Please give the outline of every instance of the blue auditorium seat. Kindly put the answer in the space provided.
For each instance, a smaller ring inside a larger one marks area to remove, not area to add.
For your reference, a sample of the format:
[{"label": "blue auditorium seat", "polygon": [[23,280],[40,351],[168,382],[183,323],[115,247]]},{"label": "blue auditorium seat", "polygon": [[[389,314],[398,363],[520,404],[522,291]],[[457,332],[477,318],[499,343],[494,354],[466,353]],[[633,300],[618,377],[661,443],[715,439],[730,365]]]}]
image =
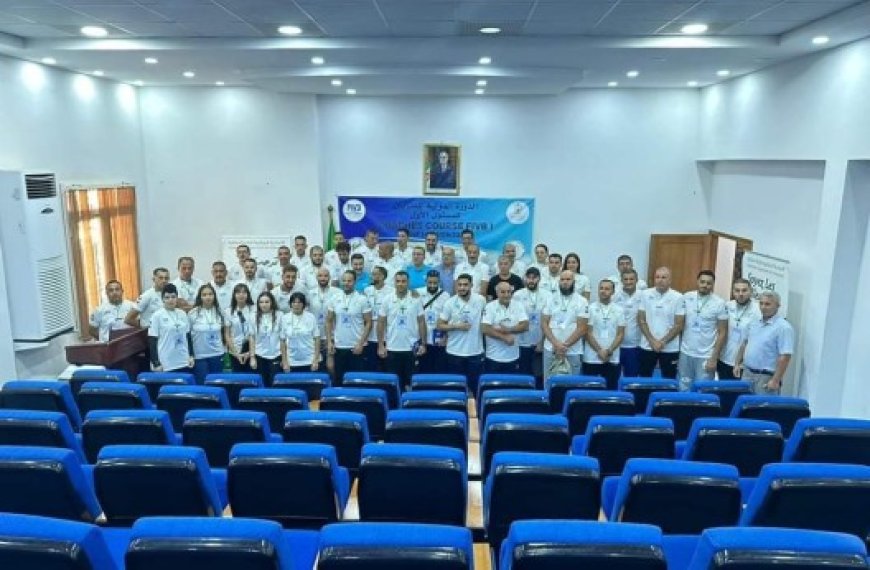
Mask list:
[{"label": "blue auditorium seat", "polygon": [[240,393],[243,389],[252,388],[264,388],[263,380],[261,374],[249,373],[213,373],[207,375],[204,381],[204,385],[222,388],[226,391],[227,397],[231,408],[235,408],[238,402]]},{"label": "blue auditorium seat", "polygon": [[603,475],[616,475],[621,473],[627,460],[636,457],[670,459],[675,455],[675,442],[673,424],[670,419],[664,418],[645,417],[593,416],[589,421],[585,435],[573,437],[571,448],[572,454],[597,457]]},{"label": "blue auditorium seat", "polygon": [[308,372],[299,372],[297,373],[283,373],[275,375],[272,386],[272,388],[276,388],[297,389],[305,391],[309,400],[319,400],[322,389],[332,387],[330,375],[328,373]]},{"label": "blue auditorium seat", "polygon": [[461,374],[413,374],[411,378],[410,387],[412,391],[456,391],[465,394],[468,388],[467,378]]},{"label": "blue auditorium seat", "polygon": [[121,570],[123,566],[123,552],[113,554],[103,535],[101,529],[93,524],[43,517],[15,514],[0,514],[0,568],[12,570]]},{"label": "blue auditorium seat", "polygon": [[738,469],[730,465],[675,460],[634,458],[627,461],[618,482],[612,508],[608,514],[611,521],[642,523],[658,526],[666,534],[698,534],[708,528],[737,525],[741,507],[741,495]]},{"label": "blue auditorium seat", "polygon": [[645,413],[648,403],[649,395],[655,392],[678,392],[680,387],[679,381],[672,379],[666,379],[658,377],[653,378],[635,377],[621,377],[618,382],[618,387],[619,391],[629,392],[634,396],[636,413],[641,414]]},{"label": "blue auditorium seat", "polygon": [[710,394],[686,392],[654,392],[649,396],[646,415],[654,417],[663,417],[670,418],[674,424],[675,437],[678,441],[686,439],[694,421],[698,418],[709,417],[718,417],[722,415],[719,398],[716,394]]},{"label": "blue auditorium seat", "polygon": [[205,452],[211,468],[223,468],[228,465],[230,449],[237,443],[280,443],[281,439],[279,434],[271,435],[268,418],[264,412],[237,410],[191,410],[186,414],[182,432],[184,445],[202,448]]},{"label": "blue auditorium seat", "polygon": [[389,409],[396,409],[399,405],[399,398],[401,392],[398,375],[390,373],[372,372],[355,372],[351,371],[345,373],[342,382],[342,388],[349,388],[379,389],[384,391],[387,397],[387,401]]},{"label": "blue auditorium seat", "polygon": [[870,420],[841,418],[806,418],[797,421],[784,449],[783,462],[840,463],[870,465]]},{"label": "blue auditorium seat", "polygon": [[130,543],[125,556],[126,570],[259,570],[296,570],[312,568],[317,551],[318,533],[311,531],[283,531],[280,525],[272,521],[231,518],[185,518],[157,517],[138,521],[132,528]]},{"label": "blue auditorium seat", "polygon": [[484,477],[488,474],[493,455],[501,451],[511,451],[567,454],[570,447],[567,421],[563,416],[532,414],[501,414],[497,413],[488,415],[481,434],[481,453],[482,473]]},{"label": "blue auditorium seat", "polygon": [[368,521],[413,522],[464,526],[466,521],[467,497],[467,484],[468,480],[465,457],[461,450],[441,446],[382,443],[364,445],[359,471],[358,495],[360,519]]},{"label": "blue auditorium seat", "polygon": [[461,412],[467,416],[468,412],[468,397],[464,392],[445,390],[447,391],[426,391],[413,391],[402,394],[401,399],[401,407],[404,409],[435,409]]},{"label": "blue auditorium seat", "polygon": [[66,414],[74,431],[78,432],[81,427],[81,416],[68,383],[59,381],[25,380],[7,381],[0,390],[0,402],[3,408],[31,410],[54,411]]},{"label": "blue auditorium seat", "polygon": [[365,415],[370,436],[373,441],[382,440],[385,427],[386,416],[388,409],[388,400],[384,390],[367,388],[328,388],[321,393],[320,411],[336,411],[357,412]]},{"label": "blue auditorium seat", "polygon": [[157,408],[168,412],[174,429],[177,433],[181,433],[186,413],[192,410],[207,409],[230,409],[229,402],[224,389],[211,386],[185,385],[180,386],[168,385],[160,388],[156,403]]},{"label": "blue auditorium seat", "polygon": [[334,448],[330,445],[285,443],[277,444],[241,443],[232,448],[228,470],[228,497],[234,516],[266,519],[275,521],[287,528],[307,528],[318,529],[325,524],[340,520],[347,503],[350,491],[348,469],[339,466]]},{"label": "blue auditorium seat", "polygon": [[541,453],[500,452],[495,454],[484,488],[484,523],[489,543],[497,549],[514,521],[530,519],[598,519],[600,509],[601,483],[597,460],[587,457]]},{"label": "blue auditorium seat", "polygon": [[765,464],[778,462],[782,456],[783,440],[780,426],[773,422],[757,420],[726,418],[702,418],[695,421],[680,457],[685,460],[721,463],[734,465],[743,477],[756,477]]},{"label": "blue auditorium seat", "polygon": [[569,425],[569,430],[572,436],[585,434],[590,418],[598,415],[621,416],[633,416],[636,411],[634,395],[628,392],[599,390],[571,390],[566,393],[562,413],[567,418]]},{"label": "blue auditorium seat", "polygon": [[308,410],[309,402],[305,391],[297,389],[279,388],[246,388],[241,391],[236,405],[238,409],[264,412],[268,415],[271,432],[280,433],[283,427],[285,416],[289,411]]},{"label": "blue auditorium seat", "polygon": [[12,447],[0,446],[0,512],[27,514],[94,523],[102,511],[88,477],[76,453],[69,449],[17,446]]},{"label": "blue auditorium seat", "polygon": [[173,429],[167,412],[160,410],[96,410],[88,413],[82,427],[82,437],[84,450],[89,463],[96,463],[100,450],[107,445],[177,445],[179,441]]},{"label": "blue auditorium seat", "polygon": [[28,446],[66,448],[74,451],[80,461],[86,462],[86,458],[80,442],[73,431],[67,416],[60,412],[54,412],[34,410],[14,410],[0,409],[0,446]]},{"label": "blue auditorium seat", "polygon": [[463,453],[467,453],[468,429],[466,416],[460,412],[444,410],[406,409],[390,410],[387,416],[384,440],[387,443],[401,443],[435,445],[450,447],[460,449]]},{"label": "blue auditorium seat", "polygon": [[552,413],[559,413],[563,410],[565,397],[568,391],[575,390],[607,390],[606,382],[601,376],[575,375],[554,375],[544,381],[544,387],[548,394],[551,409]]},{"label": "blue auditorium seat", "polygon": [[780,463],[763,467],[740,519],[740,526],[797,528],[850,533],[866,541],[870,527],[870,467],[860,465]]},{"label": "blue auditorium seat", "polygon": [[343,523],[328,525],[321,530],[317,570],[473,570],[473,548],[471,531],[464,528],[440,525],[397,523],[372,523],[360,522],[351,524]]},{"label": "blue auditorium seat", "polygon": [[741,395],[752,394],[752,382],[740,380],[696,380],[692,382],[690,390],[693,392],[715,394],[719,396],[722,413],[726,417],[730,415],[737,398]]},{"label": "blue auditorium seat", "polygon": [[667,570],[668,566],[662,544],[663,538],[660,529],[650,525],[567,520],[555,521],[543,521],[527,520],[514,523],[500,550],[499,570],[567,570],[571,569],[608,570]]},{"label": "blue auditorium seat", "polygon": [[484,393],[489,390],[518,389],[527,389],[532,390],[536,389],[536,381],[534,376],[519,374],[508,374],[486,373],[480,375],[476,397],[479,405]]},{"label": "blue auditorium seat", "polygon": [[283,431],[284,442],[309,443],[319,443],[334,446],[339,464],[355,473],[359,467],[362,446],[370,442],[366,418],[362,413],[351,412],[303,411],[292,411],[286,415]]},{"label": "blue auditorium seat", "polygon": [[153,409],[153,405],[147,390],[144,386],[133,383],[107,382],[87,382],[82,385],[78,394],[78,406],[82,416],[86,416],[91,410]]},{"label": "blue auditorium seat", "polygon": [[490,389],[483,392],[480,402],[478,402],[480,411],[479,419],[484,424],[487,416],[493,413],[514,413],[547,414],[551,413],[548,395],[545,390],[523,389]]},{"label": "blue auditorium seat", "polygon": [[707,530],[702,534],[688,570],[720,570],[731,569],[774,570],[786,568],[790,570],[841,570],[867,568],[866,549],[862,541],[856,537],[838,533],[775,528],[721,528]]},{"label": "blue auditorium seat", "polygon": [[87,368],[74,371],[68,382],[74,397],[78,402],[78,396],[81,386],[88,382],[130,383],[130,378],[126,371],[114,369],[93,369]]},{"label": "blue auditorium seat", "polygon": [[756,419],[777,422],[781,427],[784,438],[789,437],[796,422],[811,415],[808,401],[801,398],[781,396],[753,395],[742,395],[737,398],[731,412],[731,418]]},{"label": "blue auditorium seat", "polygon": [[145,386],[148,390],[152,402],[156,402],[161,388],[168,385],[183,386],[191,386],[196,384],[195,376],[191,373],[173,372],[142,372],[137,377],[136,382]]},{"label": "blue auditorium seat", "polygon": [[94,470],[94,486],[109,525],[118,526],[129,526],[139,518],[153,516],[188,516],[221,517],[223,508],[216,484],[202,449],[192,447],[136,445],[113,445],[102,448]]}]

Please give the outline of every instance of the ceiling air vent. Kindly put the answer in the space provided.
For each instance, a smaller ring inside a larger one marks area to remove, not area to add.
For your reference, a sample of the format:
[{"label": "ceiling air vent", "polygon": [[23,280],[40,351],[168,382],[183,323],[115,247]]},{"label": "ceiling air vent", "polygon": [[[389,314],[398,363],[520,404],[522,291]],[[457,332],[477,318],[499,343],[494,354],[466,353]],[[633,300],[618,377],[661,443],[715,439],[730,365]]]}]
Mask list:
[{"label": "ceiling air vent", "polygon": [[27,200],[49,198],[57,196],[57,187],[54,174],[25,174],[25,180]]}]

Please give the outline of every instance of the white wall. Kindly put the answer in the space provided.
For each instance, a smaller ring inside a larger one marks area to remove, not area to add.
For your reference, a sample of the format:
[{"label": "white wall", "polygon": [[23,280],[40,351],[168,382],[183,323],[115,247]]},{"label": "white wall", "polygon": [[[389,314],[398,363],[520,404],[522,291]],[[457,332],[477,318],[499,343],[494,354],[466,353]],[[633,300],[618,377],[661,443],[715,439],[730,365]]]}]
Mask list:
[{"label": "white wall", "polygon": [[140,231],[143,273],[146,280],[154,266],[166,265],[174,270],[175,260],[182,255],[193,255],[198,262],[196,273],[200,278],[209,278],[210,263],[220,257],[220,236],[238,234],[283,235],[300,233],[319,237],[321,233],[318,186],[317,125],[314,97],[296,96],[239,88],[147,88],[142,90],[142,125],[149,191],[139,202],[146,220]]},{"label": "white wall", "polygon": [[555,97],[397,98],[323,97],[318,100],[320,123],[321,191],[324,204],[333,201],[336,195],[422,195],[422,145],[427,142],[454,142],[462,145],[461,195],[475,197],[536,197],[535,241],[544,241],[559,252],[578,251],[585,271],[593,277],[613,274],[617,255],[630,252],[642,272],[646,271],[650,233],[706,232],[708,228],[703,197],[699,191],[693,164],[697,148],[698,92],[691,90],[582,90]]}]

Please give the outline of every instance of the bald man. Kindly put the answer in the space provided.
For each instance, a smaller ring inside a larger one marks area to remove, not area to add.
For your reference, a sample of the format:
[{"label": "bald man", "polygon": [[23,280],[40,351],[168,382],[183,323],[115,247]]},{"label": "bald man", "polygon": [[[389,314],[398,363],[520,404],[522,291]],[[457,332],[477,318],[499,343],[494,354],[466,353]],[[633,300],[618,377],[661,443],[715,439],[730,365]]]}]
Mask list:
[{"label": "bald man", "polygon": [[482,331],[486,339],[484,368],[487,373],[517,373],[519,368],[520,348],[518,335],[529,330],[529,320],[522,301],[512,301],[513,288],[508,282],[502,282],[495,286],[496,299],[488,303],[485,307],[482,320]]},{"label": "bald man", "polygon": [[682,295],[671,288],[671,270],[665,266],[655,270],[654,279],[654,287],[641,292],[641,300],[637,315],[638,325],[641,332],[641,345],[639,373],[641,377],[651,377],[656,366],[659,365],[663,378],[677,379],[677,368],[680,346],[680,334],[684,326],[685,310]]}]

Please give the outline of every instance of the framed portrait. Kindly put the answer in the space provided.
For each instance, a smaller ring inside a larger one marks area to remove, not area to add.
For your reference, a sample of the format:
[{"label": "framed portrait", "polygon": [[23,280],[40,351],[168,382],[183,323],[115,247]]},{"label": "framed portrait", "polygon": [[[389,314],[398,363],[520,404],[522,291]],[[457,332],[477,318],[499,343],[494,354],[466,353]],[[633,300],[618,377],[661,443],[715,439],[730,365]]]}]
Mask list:
[{"label": "framed portrait", "polygon": [[423,188],[423,195],[454,196],[459,195],[460,188],[461,149],[460,145],[441,143],[426,143],[423,148],[424,173]]}]

